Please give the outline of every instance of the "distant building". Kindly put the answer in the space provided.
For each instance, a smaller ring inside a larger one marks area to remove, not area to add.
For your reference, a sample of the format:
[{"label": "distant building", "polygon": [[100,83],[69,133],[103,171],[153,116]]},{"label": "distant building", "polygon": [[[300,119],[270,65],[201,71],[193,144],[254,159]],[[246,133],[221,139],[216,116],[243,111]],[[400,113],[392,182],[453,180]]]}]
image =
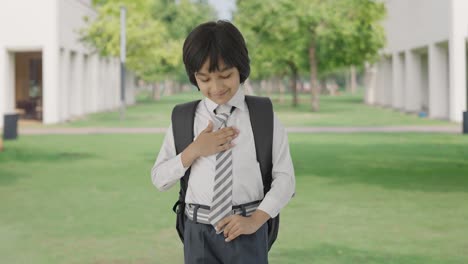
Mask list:
[{"label": "distant building", "polygon": [[[2,1],[0,9],[0,127],[3,126],[3,120],[4,114],[17,112],[21,114],[21,118],[39,120],[44,123],[49,124],[61,122],[90,113],[114,109],[120,105],[120,63],[118,58],[104,58],[92,53],[79,40],[78,30],[84,26],[83,16],[93,18],[97,15],[91,4],[91,0],[15,0],[13,1]],[[127,72],[126,81],[126,104],[134,104],[134,75]]]},{"label": "distant building", "polygon": [[388,15],[384,23],[387,36],[387,47],[383,50],[381,60],[375,65],[374,72],[370,71],[366,88],[366,103],[394,108],[406,112],[426,112],[430,118],[451,120],[458,122],[462,121],[462,113],[467,110],[467,51],[468,29],[468,0],[383,0],[387,6]]}]

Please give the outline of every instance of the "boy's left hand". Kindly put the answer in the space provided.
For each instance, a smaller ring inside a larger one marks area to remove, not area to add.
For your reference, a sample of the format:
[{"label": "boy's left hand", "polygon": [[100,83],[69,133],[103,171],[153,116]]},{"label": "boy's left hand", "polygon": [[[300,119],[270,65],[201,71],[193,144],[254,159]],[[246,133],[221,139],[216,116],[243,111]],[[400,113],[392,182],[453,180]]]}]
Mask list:
[{"label": "boy's left hand", "polygon": [[229,242],[233,240],[239,236],[244,234],[246,235],[255,233],[270,217],[267,213],[257,209],[251,216],[246,217],[239,215],[232,215],[225,218],[218,223],[217,228],[219,230],[224,230],[225,241]]}]

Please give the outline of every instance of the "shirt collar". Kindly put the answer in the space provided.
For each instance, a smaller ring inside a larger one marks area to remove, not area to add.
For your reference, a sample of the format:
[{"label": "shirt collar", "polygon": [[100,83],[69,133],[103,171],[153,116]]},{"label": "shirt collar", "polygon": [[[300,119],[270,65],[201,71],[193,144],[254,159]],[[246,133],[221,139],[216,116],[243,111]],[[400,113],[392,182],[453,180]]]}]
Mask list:
[{"label": "shirt collar", "polygon": [[[243,89],[243,87],[239,87],[239,88],[234,96],[225,104],[221,106],[222,108],[226,107],[226,109],[230,109],[233,105],[241,110],[245,110],[245,95]],[[205,102],[208,109],[211,113],[218,107],[218,104],[217,104],[210,99],[206,97],[204,98]]]}]

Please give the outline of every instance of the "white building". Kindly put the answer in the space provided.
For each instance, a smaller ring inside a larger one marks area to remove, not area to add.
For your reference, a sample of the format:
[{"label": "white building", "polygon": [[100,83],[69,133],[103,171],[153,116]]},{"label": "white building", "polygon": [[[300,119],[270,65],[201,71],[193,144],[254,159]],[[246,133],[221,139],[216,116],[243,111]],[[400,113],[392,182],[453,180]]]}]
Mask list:
[{"label": "white building", "polygon": [[[22,118],[35,119],[47,124],[62,122],[89,113],[114,109],[120,106],[120,63],[118,58],[103,58],[87,49],[79,40],[78,30],[85,26],[83,16],[93,18],[97,15],[95,10],[91,7],[91,0],[10,0],[1,2],[0,13],[0,127],[3,126],[3,115],[20,111]],[[129,72],[126,77],[126,104],[134,104],[134,76]]]},{"label": "white building", "polygon": [[387,36],[387,45],[382,54],[382,59],[376,65],[376,72],[367,84],[366,91],[366,103],[389,107],[406,112],[425,112],[432,118],[449,120],[458,122],[462,121],[463,112],[467,110],[467,51],[468,29],[468,0],[385,0],[388,15],[384,23]]}]

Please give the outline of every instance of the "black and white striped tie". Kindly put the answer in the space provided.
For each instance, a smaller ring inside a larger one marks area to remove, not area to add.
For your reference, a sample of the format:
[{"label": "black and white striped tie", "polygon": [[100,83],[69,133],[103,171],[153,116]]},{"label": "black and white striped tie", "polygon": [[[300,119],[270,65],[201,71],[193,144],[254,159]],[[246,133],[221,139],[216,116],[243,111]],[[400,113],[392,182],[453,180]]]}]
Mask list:
[{"label": "black and white striped tie", "polygon": [[[215,179],[214,184],[212,205],[210,209],[209,222],[215,227],[220,220],[231,214],[232,208],[232,150],[228,148],[228,150],[220,152],[216,154],[216,158]],[[227,120],[231,113],[221,113],[216,115],[216,119],[221,123],[220,129],[226,127]],[[232,107],[231,114],[234,109]]]}]

